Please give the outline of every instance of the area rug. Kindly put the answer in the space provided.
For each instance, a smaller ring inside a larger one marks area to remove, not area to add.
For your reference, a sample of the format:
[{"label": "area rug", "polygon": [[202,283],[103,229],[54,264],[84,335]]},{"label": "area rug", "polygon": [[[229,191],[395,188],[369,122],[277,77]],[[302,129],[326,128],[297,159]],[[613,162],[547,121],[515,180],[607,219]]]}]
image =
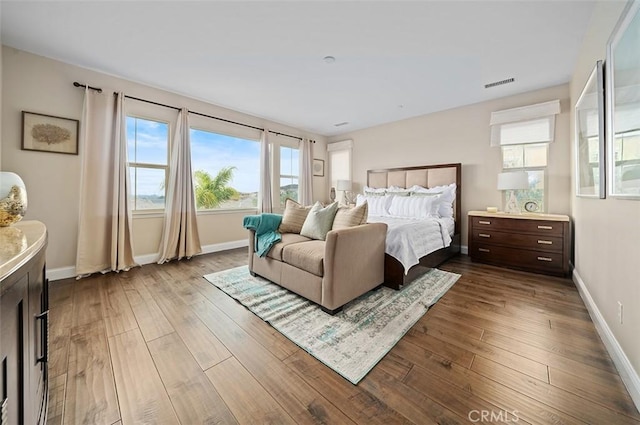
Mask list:
[{"label": "area rug", "polygon": [[333,316],[323,312],[318,305],[260,277],[252,277],[246,265],[236,268],[206,275],[205,279],[238,301],[293,342],[352,383],[357,384],[385,355],[448,289],[459,279],[460,275],[436,269],[432,269],[398,291],[383,287],[368,293],[347,304],[341,312]]}]

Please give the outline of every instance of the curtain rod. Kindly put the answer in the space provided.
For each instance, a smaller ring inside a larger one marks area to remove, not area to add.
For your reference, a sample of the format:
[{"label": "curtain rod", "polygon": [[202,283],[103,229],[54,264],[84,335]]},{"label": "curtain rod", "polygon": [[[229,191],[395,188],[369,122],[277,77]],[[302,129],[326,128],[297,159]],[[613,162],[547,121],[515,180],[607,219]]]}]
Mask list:
[{"label": "curtain rod", "polygon": [[90,86],[76,82],[75,82],[72,84],[76,87],[86,88],[97,91],[98,93],[102,93],[102,90],[103,89]]},{"label": "curtain rod", "polygon": [[[242,123],[194,111],[189,111],[189,113],[237,125],[262,131],[266,131],[262,128]],[[176,110],[181,110],[182,108],[177,107],[157,102],[136,97],[127,95],[125,95],[125,99],[126,98],[173,109]],[[271,130],[269,130],[269,134],[270,133],[295,139],[302,140],[301,137],[291,135]],[[81,87],[85,88],[87,87],[100,93],[102,92],[102,88],[96,88],[75,82],[72,84],[76,87]],[[316,143],[316,141],[311,140],[312,143]],[[114,95],[118,94],[115,91]]]},{"label": "curtain rod", "polygon": [[[243,123],[214,116],[194,111],[188,110],[189,113],[200,116],[213,119],[220,121],[237,125],[261,131],[265,131],[264,128],[258,127]],[[131,96],[125,95],[125,97],[130,99],[144,102],[156,105],[170,108],[178,110],[181,110],[181,108],[152,101]],[[269,134],[270,133],[295,139],[302,140],[301,137],[291,135],[271,130],[269,130]],[[312,143],[317,143],[313,140],[311,140]]]}]

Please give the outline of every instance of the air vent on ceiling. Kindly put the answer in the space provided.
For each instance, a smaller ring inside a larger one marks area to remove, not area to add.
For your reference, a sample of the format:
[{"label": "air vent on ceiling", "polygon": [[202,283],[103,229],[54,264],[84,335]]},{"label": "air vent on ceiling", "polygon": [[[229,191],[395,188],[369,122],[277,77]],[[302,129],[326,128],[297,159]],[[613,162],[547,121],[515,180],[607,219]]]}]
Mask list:
[{"label": "air vent on ceiling", "polygon": [[349,124],[349,122],[342,122],[334,124],[335,128],[336,127],[344,126]]},{"label": "air vent on ceiling", "polygon": [[510,78],[506,79],[490,83],[489,84],[485,84],[484,88],[489,88],[493,87],[510,83],[514,82],[516,80],[513,78]]}]

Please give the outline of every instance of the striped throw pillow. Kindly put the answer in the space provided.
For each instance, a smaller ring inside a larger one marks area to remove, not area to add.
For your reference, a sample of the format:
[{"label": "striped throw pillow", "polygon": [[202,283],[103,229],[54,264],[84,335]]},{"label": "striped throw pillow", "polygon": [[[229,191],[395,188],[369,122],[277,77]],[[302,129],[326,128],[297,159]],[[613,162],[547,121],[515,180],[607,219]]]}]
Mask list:
[{"label": "striped throw pillow", "polygon": [[333,223],[332,230],[334,230],[356,226],[366,223],[368,215],[368,203],[364,202],[363,204],[352,208],[346,207],[340,207],[337,212]]},{"label": "striped throw pillow", "polygon": [[288,197],[285,202],[285,209],[283,215],[282,221],[278,229],[278,233],[294,233],[299,234],[310,210],[312,206],[303,206]]}]

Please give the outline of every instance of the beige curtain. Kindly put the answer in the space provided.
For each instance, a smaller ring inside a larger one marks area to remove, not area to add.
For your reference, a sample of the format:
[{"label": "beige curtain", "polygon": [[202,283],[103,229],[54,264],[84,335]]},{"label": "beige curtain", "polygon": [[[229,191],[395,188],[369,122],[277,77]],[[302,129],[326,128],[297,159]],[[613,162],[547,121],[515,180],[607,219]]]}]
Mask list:
[{"label": "beige curtain", "polygon": [[299,168],[300,172],[299,179],[298,197],[299,201],[302,205],[311,205],[313,202],[313,142],[303,138],[299,143],[300,154],[299,157]]},{"label": "beige curtain", "polygon": [[261,211],[265,213],[270,213],[273,211],[272,198],[270,163],[270,148],[268,135],[270,130],[264,129],[261,140],[260,151],[260,181]]},{"label": "beige curtain", "polygon": [[188,258],[202,252],[197,226],[195,201],[191,162],[189,128],[189,114],[187,109],[183,108],[179,113],[176,131],[172,146],[170,173],[168,181],[163,232],[160,247],[160,257],[157,263],[161,264],[172,259]]},{"label": "beige curtain", "polygon": [[80,277],[96,272],[123,271],[137,265],[133,259],[131,207],[128,198],[129,180],[127,166],[126,122],[124,108],[124,93],[119,93],[114,97],[108,89],[101,94],[86,88],[80,132],[80,150],[81,167],[80,190],[80,203],[76,265],[76,274]]}]

